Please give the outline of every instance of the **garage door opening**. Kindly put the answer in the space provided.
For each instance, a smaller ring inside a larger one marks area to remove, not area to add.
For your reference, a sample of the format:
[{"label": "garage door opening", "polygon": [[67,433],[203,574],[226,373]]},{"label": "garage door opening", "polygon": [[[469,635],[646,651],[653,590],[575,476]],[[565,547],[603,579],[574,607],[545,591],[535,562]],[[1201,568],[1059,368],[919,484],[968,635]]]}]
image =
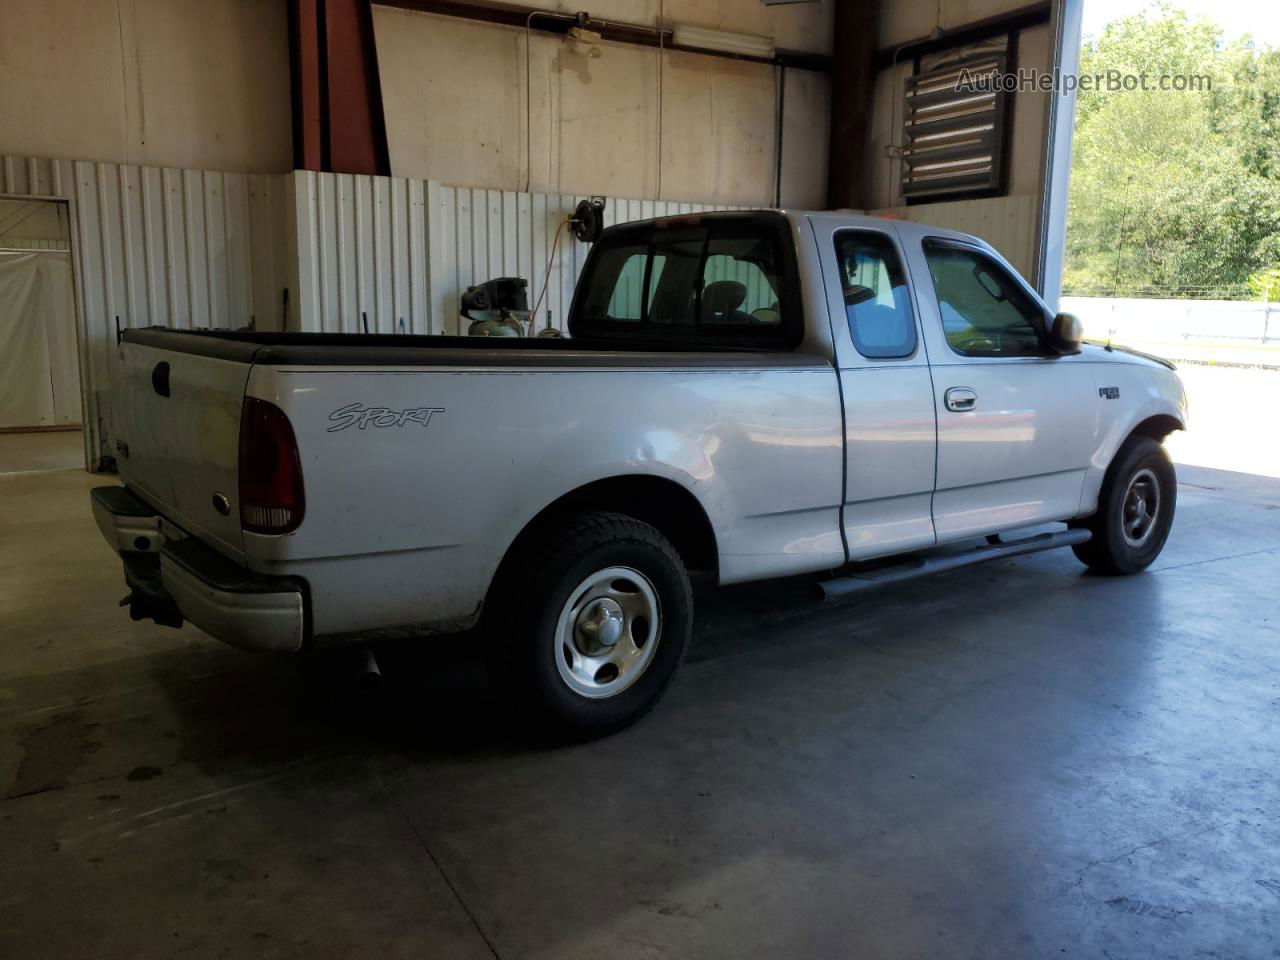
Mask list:
[{"label": "garage door opening", "polygon": [[68,208],[64,202],[0,197],[0,432],[60,435],[30,440],[37,462],[71,467],[83,464],[79,432],[82,426],[81,382],[78,358]]},{"label": "garage door opening", "polygon": [[1177,362],[1190,401],[1191,429],[1170,438],[1169,447],[1178,464],[1280,478],[1280,453],[1274,444],[1257,442],[1266,433],[1258,420],[1280,405],[1280,211],[1274,199],[1280,190],[1275,103],[1280,89],[1280,24],[1253,17],[1247,4],[1186,0],[1159,6],[1086,0],[1083,10],[1083,30],[1061,308],[1081,317],[1088,340],[1134,348]]}]

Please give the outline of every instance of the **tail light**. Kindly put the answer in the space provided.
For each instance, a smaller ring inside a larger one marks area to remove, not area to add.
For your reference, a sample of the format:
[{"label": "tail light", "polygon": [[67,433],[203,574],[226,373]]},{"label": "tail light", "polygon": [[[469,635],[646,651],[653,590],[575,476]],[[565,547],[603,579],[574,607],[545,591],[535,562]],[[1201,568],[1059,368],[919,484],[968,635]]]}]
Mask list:
[{"label": "tail light", "polygon": [[300,458],[293,429],[284,412],[270,402],[247,396],[242,409],[239,442],[239,496],[241,524],[245,531],[269,534],[287,533],[297,529],[303,518],[305,506]]}]

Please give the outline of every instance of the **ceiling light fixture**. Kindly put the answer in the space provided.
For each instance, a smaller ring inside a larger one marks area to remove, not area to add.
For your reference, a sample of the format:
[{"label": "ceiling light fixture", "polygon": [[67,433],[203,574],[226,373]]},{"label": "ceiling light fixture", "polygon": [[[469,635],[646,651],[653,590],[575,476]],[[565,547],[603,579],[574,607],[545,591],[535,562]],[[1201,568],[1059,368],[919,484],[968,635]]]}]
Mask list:
[{"label": "ceiling light fixture", "polygon": [[769,37],[722,31],[699,27],[676,25],[673,30],[673,42],[675,46],[716,51],[771,60],[775,55],[775,43],[773,38]]}]

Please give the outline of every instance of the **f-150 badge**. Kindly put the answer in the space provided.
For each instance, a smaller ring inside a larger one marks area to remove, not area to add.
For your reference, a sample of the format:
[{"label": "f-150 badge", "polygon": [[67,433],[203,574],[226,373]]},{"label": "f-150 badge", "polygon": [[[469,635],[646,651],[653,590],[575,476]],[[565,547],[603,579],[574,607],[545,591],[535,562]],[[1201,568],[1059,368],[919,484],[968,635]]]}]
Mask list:
[{"label": "f-150 badge", "polygon": [[428,426],[433,416],[445,412],[445,408],[422,407],[397,410],[380,407],[365,407],[359,403],[352,403],[333,411],[328,418],[334,424],[327,428],[327,432],[337,432],[354,425],[362,430],[370,426],[377,428],[394,427],[401,427],[407,424],[417,424],[423,427]]},{"label": "f-150 badge", "polygon": [[1099,388],[1099,394],[1102,398],[1109,399],[1119,399],[1120,395],[1120,389],[1116,386],[1108,386]]}]

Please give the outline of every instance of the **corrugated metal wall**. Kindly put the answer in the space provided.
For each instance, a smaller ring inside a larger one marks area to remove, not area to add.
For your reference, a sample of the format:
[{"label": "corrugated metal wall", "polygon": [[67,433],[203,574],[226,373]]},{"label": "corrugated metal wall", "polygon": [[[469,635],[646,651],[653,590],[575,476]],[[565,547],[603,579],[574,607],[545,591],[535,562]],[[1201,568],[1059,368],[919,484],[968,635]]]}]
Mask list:
[{"label": "corrugated metal wall", "polygon": [[992,245],[1029,281],[1034,281],[1037,250],[1037,198],[1029,195],[1011,196],[924,204],[871,211],[875,215],[890,215],[902,219],[965,232],[979,237]]},{"label": "corrugated metal wall", "polygon": [[[367,314],[369,331],[459,334],[458,300],[466,286],[498,276],[528,277],[532,302],[547,284],[538,322],[562,327],[587,247],[560,228],[582,197],[447,187],[433,181],[297,172],[286,175],[250,175],[77,161],[0,157],[0,195],[65,201],[69,205],[87,457],[92,467],[114,453],[109,395],[112,384],[116,317],[122,326],[239,327],[255,322],[257,328],[358,333]],[[610,198],[605,224],[730,207]],[[291,292],[286,320],[285,288]]]},{"label": "corrugated metal wall", "polygon": [[109,402],[116,317],[122,326],[237,327],[256,319],[261,328],[280,328],[282,295],[288,270],[285,263],[287,218],[283,175],[250,175],[60,160],[0,157],[0,194],[62,200],[70,205],[71,224],[87,457],[91,466],[112,452]]},{"label": "corrugated metal wall", "polygon": [[[465,332],[458,315],[459,297],[466,287],[498,276],[522,276],[529,280],[530,306],[540,297],[546,276],[546,294],[538,312],[537,327],[544,327],[549,310],[553,327],[562,328],[587,248],[561,227],[583,197],[450,187],[431,181],[295,171],[289,178],[297,226],[297,271],[290,286],[298,292],[292,307],[290,329],[326,332],[360,332],[366,316],[370,333],[456,334]],[[606,224],[733,207],[609,198],[604,215]]]},{"label": "corrugated metal wall", "polygon": [[[523,276],[529,280],[531,304],[547,287],[536,322],[562,328],[587,248],[562,227],[582,197],[449,187],[435,181],[297,172],[286,175],[249,175],[101,163],[0,157],[0,195],[67,201],[70,209],[87,456],[91,466],[113,453],[108,393],[111,388],[116,317],[122,326],[239,327],[254,322],[258,328],[358,333],[367,321],[370,332],[460,334],[458,299],[467,286],[498,276]],[[1026,275],[1034,265],[1034,197],[1014,197],[912,206],[884,212],[983,235]],[[610,198],[605,224],[733,207]],[[284,289],[293,292],[285,319]]]}]

